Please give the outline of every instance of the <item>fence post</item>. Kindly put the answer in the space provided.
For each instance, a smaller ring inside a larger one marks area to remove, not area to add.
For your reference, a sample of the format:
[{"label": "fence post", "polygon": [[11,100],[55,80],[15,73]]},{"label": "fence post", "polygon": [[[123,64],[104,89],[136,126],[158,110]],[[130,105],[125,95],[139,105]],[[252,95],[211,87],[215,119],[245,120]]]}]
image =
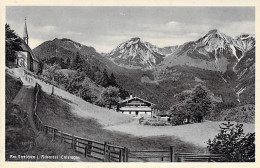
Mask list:
[{"label": "fence post", "polygon": [[104,160],[106,163],[107,151],[107,142],[104,142]]},{"label": "fence post", "polygon": [[111,157],[110,146],[108,146],[108,162],[111,162]]},{"label": "fence post", "polygon": [[77,148],[78,144],[78,139],[77,138],[73,136],[74,138],[74,147],[76,152],[78,148],[78,146]]},{"label": "fence post", "polygon": [[88,154],[91,155],[92,149],[92,141],[88,141]]},{"label": "fence post", "polygon": [[127,162],[128,162],[128,148],[124,147],[124,161]]},{"label": "fence post", "polygon": [[72,134],[72,136],[71,139],[72,137],[71,142],[71,148],[74,149],[74,136]]},{"label": "fence post", "polygon": [[47,126],[43,126],[45,127],[45,133],[48,134],[48,127]]},{"label": "fence post", "polygon": [[74,136],[73,135],[74,141],[74,148],[76,152],[78,148],[78,139]]},{"label": "fence post", "polygon": [[85,157],[87,157],[87,145],[85,145]]},{"label": "fence post", "polygon": [[123,161],[122,156],[122,150],[120,148],[119,153],[119,162],[122,162]]},{"label": "fence post", "polygon": [[61,141],[63,144],[63,135],[62,130],[60,134],[61,134]]},{"label": "fence post", "polygon": [[175,162],[176,160],[175,159],[175,155],[174,146],[170,146],[170,162]]}]

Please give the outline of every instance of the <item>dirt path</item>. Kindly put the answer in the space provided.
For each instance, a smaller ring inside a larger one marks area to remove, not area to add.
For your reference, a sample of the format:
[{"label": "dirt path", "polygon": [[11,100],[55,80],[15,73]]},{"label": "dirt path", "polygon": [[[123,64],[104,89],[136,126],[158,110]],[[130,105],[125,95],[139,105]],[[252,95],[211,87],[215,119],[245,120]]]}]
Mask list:
[{"label": "dirt path", "polygon": [[33,129],[35,133],[38,132],[33,121],[32,113],[33,111],[34,93],[34,88],[30,86],[26,86],[24,84],[16,96],[13,101],[13,103],[19,105],[21,109],[27,112],[28,114],[30,124]]}]

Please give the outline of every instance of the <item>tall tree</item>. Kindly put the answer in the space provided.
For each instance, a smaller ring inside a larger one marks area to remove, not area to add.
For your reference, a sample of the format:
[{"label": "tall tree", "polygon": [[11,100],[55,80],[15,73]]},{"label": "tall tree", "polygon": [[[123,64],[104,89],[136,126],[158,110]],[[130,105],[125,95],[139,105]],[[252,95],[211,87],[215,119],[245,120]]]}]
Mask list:
[{"label": "tall tree", "polygon": [[82,83],[82,87],[79,89],[78,94],[80,97],[86,101],[89,101],[90,103],[92,94],[89,84],[89,82],[88,77],[87,79],[86,77]]},{"label": "tall tree", "polygon": [[114,86],[117,87],[118,85],[116,81],[116,77],[114,76],[113,72],[112,72],[109,79],[109,84],[110,86]]},{"label": "tall tree", "polygon": [[103,106],[108,105],[110,109],[112,105],[116,105],[118,103],[119,99],[119,89],[115,87],[110,86],[106,88],[102,91],[102,92],[100,97],[98,101],[99,105]]},{"label": "tall tree", "polygon": [[71,62],[71,69],[76,70],[80,68],[81,61],[80,56],[78,51],[76,54],[76,57],[73,58]]},{"label": "tall tree", "polygon": [[102,73],[98,71],[96,73],[96,80],[97,84],[98,84],[104,87],[108,87],[109,86],[109,82],[110,80],[106,69],[104,69]]},{"label": "tall tree", "polygon": [[5,43],[6,51],[5,50],[6,57],[6,64],[8,60],[9,61],[11,62],[15,61],[16,57],[17,57],[16,52],[18,51],[22,51],[21,44],[22,43],[20,38],[16,35],[15,31],[10,28],[9,24],[5,24]]},{"label": "tall tree", "polygon": [[207,91],[201,86],[197,86],[194,91],[193,93],[193,97],[191,101],[187,101],[188,107],[188,108],[192,114],[196,122],[200,122],[202,121],[204,116],[210,113],[210,111],[212,108],[212,104],[208,95]]}]

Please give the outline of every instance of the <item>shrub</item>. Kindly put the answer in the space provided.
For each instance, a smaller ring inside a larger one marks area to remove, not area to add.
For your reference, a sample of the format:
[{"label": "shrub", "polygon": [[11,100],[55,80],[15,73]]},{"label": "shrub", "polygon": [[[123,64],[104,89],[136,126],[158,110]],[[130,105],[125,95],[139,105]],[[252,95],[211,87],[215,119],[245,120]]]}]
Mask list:
[{"label": "shrub", "polygon": [[163,121],[150,120],[146,121],[145,120],[144,125],[158,126],[167,126],[171,124],[167,123],[169,122]]},{"label": "shrub", "polygon": [[227,123],[222,123],[220,127],[220,133],[211,141],[209,138],[207,145],[208,143],[208,148],[210,152],[220,154],[224,154],[224,156],[221,160],[221,161],[236,162],[254,162],[255,160],[255,133],[249,133],[245,135],[243,131],[243,124],[238,124],[235,126],[229,122],[226,124]]}]

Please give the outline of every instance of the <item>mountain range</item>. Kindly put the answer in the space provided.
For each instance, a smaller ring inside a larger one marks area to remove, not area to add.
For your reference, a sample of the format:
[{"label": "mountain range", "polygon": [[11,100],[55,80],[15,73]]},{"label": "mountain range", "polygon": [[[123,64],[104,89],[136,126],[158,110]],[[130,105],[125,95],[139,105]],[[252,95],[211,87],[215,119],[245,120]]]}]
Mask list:
[{"label": "mountain range", "polygon": [[173,103],[174,99],[174,95],[191,90],[198,84],[206,86],[215,96],[216,99],[226,103],[230,103],[234,102],[243,104],[254,103],[255,83],[255,35],[243,34],[236,37],[231,37],[216,30],[212,30],[195,41],[187,42],[181,45],[176,46],[158,47],[137,37],[132,38],[127,41],[120,44],[110,52],[100,54],[92,47],[86,46],[68,39],[56,39],[44,42],[33,50],[36,55],[47,64],[55,62],[60,59],[65,60],[75,58],[77,51],[82,58],[90,61],[101,69],[106,69],[109,73],[113,72],[119,85],[129,92],[158,104],[159,108],[164,109],[168,109]]},{"label": "mountain range", "polygon": [[225,72],[228,68],[233,67],[244,56],[246,52],[250,51],[255,45],[255,39],[253,35],[243,34],[234,38],[224,34],[215,29],[210,31],[205,35],[196,41],[191,41],[179,46],[172,46],[161,48],[144,41],[139,38],[133,38],[117,46],[117,47],[105,56],[117,64],[122,66],[135,68],[150,69],[157,67],[180,65],[185,65],[202,68],[204,69]]}]

